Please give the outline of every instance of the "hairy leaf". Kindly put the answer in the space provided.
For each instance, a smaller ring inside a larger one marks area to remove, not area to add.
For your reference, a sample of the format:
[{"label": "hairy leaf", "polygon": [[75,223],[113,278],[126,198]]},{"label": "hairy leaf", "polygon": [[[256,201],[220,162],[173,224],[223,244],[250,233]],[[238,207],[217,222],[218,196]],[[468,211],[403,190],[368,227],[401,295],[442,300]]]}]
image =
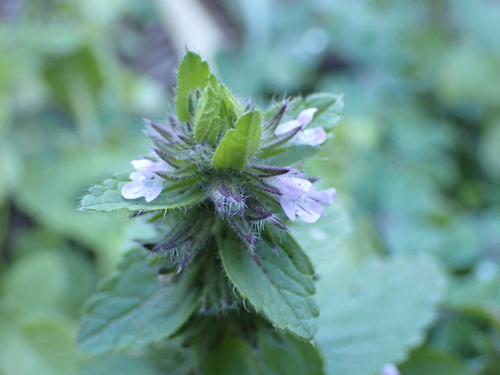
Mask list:
[{"label": "hairy leaf", "polygon": [[262,311],[277,328],[289,330],[296,335],[310,340],[317,331],[316,319],[319,313],[315,302],[312,298],[315,288],[311,277],[309,273],[310,267],[305,263],[303,254],[298,246],[294,247],[288,246],[287,240],[273,245],[266,241],[262,240],[256,244],[259,261],[252,260],[251,255],[232,232],[228,232],[224,238],[219,239],[220,252],[224,268],[230,279],[244,298],[248,299],[257,310]]},{"label": "hairy leaf", "polygon": [[151,211],[172,209],[187,206],[203,199],[203,194],[195,184],[186,184],[182,182],[167,184],[160,196],[152,201],[148,203],[142,197],[134,200],[126,200],[121,194],[121,189],[126,182],[128,182],[128,177],[126,173],[122,173],[104,181],[102,184],[91,187],[86,195],[82,198],[80,208],[81,210],[90,211],[108,212],[121,210],[134,211]]},{"label": "hairy leaf", "polygon": [[194,269],[187,270],[176,279],[167,284],[163,284],[158,281],[156,269],[148,266],[148,261],[142,250],[133,250],[127,254],[117,273],[111,276],[101,284],[97,293],[88,302],[85,314],[82,318],[78,341],[81,349],[96,354],[104,353],[113,350],[122,350],[129,347],[143,345],[164,339],[177,331],[199,306],[200,291],[199,287],[193,284]]},{"label": "hairy leaf", "polygon": [[239,170],[243,169],[247,162],[255,153],[259,147],[262,134],[262,117],[260,111],[256,110],[244,114],[235,122],[235,128],[227,131],[218,146],[213,156],[212,165],[218,169],[225,169],[229,168]]},{"label": "hairy leaf", "polygon": [[182,122],[190,121],[189,102],[189,95],[197,89],[203,90],[209,79],[210,73],[208,63],[202,60],[200,56],[194,52],[188,51],[181,60],[177,74],[177,86],[175,104],[178,119]]},{"label": "hairy leaf", "polygon": [[193,131],[195,140],[198,142],[205,141],[212,145],[215,145],[218,136],[226,130],[224,127],[224,123],[221,119],[221,99],[220,101],[218,90],[210,85],[208,85],[203,91],[197,106],[194,129]]}]

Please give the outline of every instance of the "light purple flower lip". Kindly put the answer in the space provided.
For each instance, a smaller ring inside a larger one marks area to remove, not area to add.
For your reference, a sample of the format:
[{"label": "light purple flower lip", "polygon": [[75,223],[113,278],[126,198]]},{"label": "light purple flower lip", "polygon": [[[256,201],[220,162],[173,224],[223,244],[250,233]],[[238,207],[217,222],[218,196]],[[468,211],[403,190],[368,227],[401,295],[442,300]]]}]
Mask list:
[{"label": "light purple flower lip", "polygon": [[274,132],[275,135],[280,135],[298,127],[302,129],[289,141],[297,145],[303,144],[305,145],[314,146],[322,144],[326,139],[326,134],[323,128],[317,127],[310,129],[304,129],[312,120],[317,109],[315,108],[308,108],[300,113],[296,119],[279,125]]},{"label": "light purple flower lip", "polygon": [[314,223],[321,217],[326,215],[322,205],[329,205],[333,204],[337,191],[333,188],[322,191],[317,191],[310,181],[301,178],[293,177],[278,176],[272,178],[272,182],[280,191],[283,195],[280,198],[280,204],[288,218],[294,222],[297,214],[304,221],[308,223]]},{"label": "light purple flower lip", "polygon": [[163,189],[163,179],[154,172],[164,168],[164,163],[156,162],[146,159],[138,159],[131,162],[136,171],[131,173],[130,176],[131,181],[127,183],[122,187],[121,192],[122,196],[126,199],[136,199],[140,197],[145,197],[146,202],[150,202],[159,196]]}]

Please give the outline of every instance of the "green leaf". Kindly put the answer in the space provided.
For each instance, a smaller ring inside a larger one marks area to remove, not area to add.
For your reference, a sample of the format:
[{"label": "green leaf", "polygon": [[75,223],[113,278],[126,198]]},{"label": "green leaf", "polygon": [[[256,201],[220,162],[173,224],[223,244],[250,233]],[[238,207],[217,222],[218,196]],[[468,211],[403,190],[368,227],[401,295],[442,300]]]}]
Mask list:
[{"label": "green leaf", "polygon": [[199,55],[188,50],[181,60],[177,74],[177,86],[175,104],[176,111],[178,119],[182,122],[190,121],[189,100],[189,95],[191,94],[197,89],[203,90],[209,79],[210,75],[210,70],[207,62],[203,61]]},{"label": "green leaf", "polygon": [[441,375],[445,374],[462,375],[472,375],[473,373],[467,366],[466,364],[455,357],[447,353],[429,349],[419,349],[412,353],[408,361],[402,364],[399,368],[401,375]]},{"label": "green leaf", "polygon": [[[291,101],[288,106],[290,108],[285,117],[289,119],[294,119],[304,110],[310,108],[316,108],[317,110],[314,115],[313,119],[307,126],[307,128],[317,127],[321,127],[326,131],[332,130],[335,125],[339,122],[341,118],[340,114],[344,106],[343,99],[343,95],[337,95],[326,93],[318,93],[307,96],[306,98],[297,97],[292,100]],[[274,115],[280,106],[281,103],[277,103],[270,107],[265,112],[265,117],[268,119]],[[282,122],[287,121],[283,119]]]},{"label": "green leaf", "polygon": [[348,213],[345,208],[341,206],[340,202],[336,202],[332,205],[325,207],[326,217],[321,218],[312,226],[299,223],[292,223],[289,228],[293,236],[301,246],[314,263],[318,263],[326,261],[334,257],[337,253],[336,248],[352,233],[352,224]]},{"label": "green leaf", "polygon": [[384,260],[373,258],[360,268],[339,259],[333,263],[326,263],[319,267],[318,298],[322,301],[321,314],[318,320],[320,330],[315,338],[324,356],[328,373],[350,375],[371,375],[379,371],[385,363],[396,363],[404,358],[408,349],[417,345],[423,340],[424,330],[437,315],[437,305],[443,293],[444,279],[434,261],[426,257],[418,258],[399,258]]},{"label": "green leaf", "polygon": [[3,289],[5,297],[9,299],[11,306],[19,313],[57,312],[78,317],[81,306],[85,300],[95,288],[94,271],[89,261],[72,251],[43,250],[42,245],[37,242],[36,252],[23,256],[14,262],[13,266],[7,270]]},{"label": "green leaf", "polygon": [[297,145],[293,145],[293,146],[285,148],[279,148],[273,151],[272,155],[266,154],[262,156],[266,159],[266,163],[279,166],[286,165],[291,165],[304,162],[309,159],[320,151],[322,146]]},{"label": "green leaf", "polygon": [[142,250],[134,250],[127,254],[117,273],[111,276],[100,285],[98,292],[88,302],[85,315],[82,319],[78,342],[81,349],[96,354],[107,352],[111,350],[120,350],[133,346],[139,346],[164,339],[177,331],[189,318],[194,311],[199,307],[200,289],[192,283],[196,272],[195,269],[186,270],[178,280],[165,284],[159,282],[156,270],[152,267],[148,267],[149,262]]},{"label": "green leaf", "polygon": [[317,331],[316,319],[319,313],[315,302],[312,297],[315,289],[310,272],[304,273],[305,270],[312,271],[304,261],[303,254],[298,246],[290,246],[292,239],[285,233],[287,239],[280,243],[271,244],[263,240],[258,243],[257,248],[258,261],[254,261],[251,255],[234,233],[228,232],[225,237],[219,239],[220,252],[224,268],[229,278],[244,298],[248,299],[257,310],[262,311],[275,326],[280,329],[287,329],[296,335],[310,340]]},{"label": "green leaf", "polygon": [[202,370],[202,375],[259,375],[260,373],[257,359],[250,345],[242,338],[236,335],[227,332],[224,337],[217,344],[217,345],[208,352]]},{"label": "green leaf", "polygon": [[244,114],[236,121],[234,129],[227,131],[217,148],[213,156],[212,165],[218,169],[227,169],[229,168],[239,170],[243,169],[247,162],[255,153],[259,147],[262,134],[262,117],[260,111],[254,110]]},{"label": "green leaf", "polygon": [[83,76],[82,80],[88,85],[94,105],[97,103],[99,91],[103,85],[104,78],[97,59],[95,52],[91,46],[83,46],[74,52],[49,63],[44,72],[45,78],[54,95],[58,100],[66,105],[71,106],[70,99],[74,93],[71,92],[72,87],[69,81],[71,77]]},{"label": "green leaf", "polygon": [[325,375],[322,369],[323,361],[318,350],[309,342],[301,340],[288,333],[284,333],[269,329],[263,329],[258,332],[256,342],[246,339],[236,332],[226,332],[217,343],[207,354],[204,363],[202,373],[204,375],[242,374],[247,375],[276,375],[289,374],[312,375]]},{"label": "green leaf", "polygon": [[259,348],[266,371],[265,374],[277,374],[275,375],[286,374],[315,375],[323,375],[323,360],[317,348],[310,343],[296,338],[289,334],[284,333],[280,334],[272,334],[274,335],[264,334],[260,334],[259,339]]},{"label": "green leaf", "polygon": [[193,131],[195,140],[198,142],[205,141],[214,146],[219,135],[227,130],[223,121],[221,121],[221,102],[218,91],[212,85],[208,85],[203,91],[197,106],[194,129]]},{"label": "green leaf", "polygon": [[73,323],[65,319],[63,315],[46,313],[29,316],[24,316],[21,322],[15,323],[13,319],[7,321],[6,326],[0,326],[1,335],[0,340],[0,373],[8,375],[26,374],[49,375],[63,375],[72,374],[77,368],[80,354],[77,350],[75,344],[75,328]]},{"label": "green leaf", "polygon": [[142,198],[131,200],[124,199],[121,193],[121,189],[128,180],[127,173],[122,173],[104,181],[102,184],[91,187],[86,195],[82,198],[80,208],[86,211],[90,211],[109,212],[121,210],[136,211],[151,211],[172,209],[186,206],[198,202],[203,198],[203,194],[195,183],[187,185],[182,182],[167,184],[160,196],[151,202],[147,202]]},{"label": "green leaf", "polygon": [[75,374],[78,375],[97,375],[101,374],[112,375],[161,375],[165,373],[159,370],[154,363],[144,359],[133,358],[120,354],[113,354],[115,353],[94,357],[91,361],[87,362],[80,371]]},{"label": "green leaf", "polygon": [[219,83],[220,94],[222,99],[226,104],[230,111],[235,117],[235,118],[239,117],[243,114],[244,110],[241,104],[228,87],[221,83]]}]

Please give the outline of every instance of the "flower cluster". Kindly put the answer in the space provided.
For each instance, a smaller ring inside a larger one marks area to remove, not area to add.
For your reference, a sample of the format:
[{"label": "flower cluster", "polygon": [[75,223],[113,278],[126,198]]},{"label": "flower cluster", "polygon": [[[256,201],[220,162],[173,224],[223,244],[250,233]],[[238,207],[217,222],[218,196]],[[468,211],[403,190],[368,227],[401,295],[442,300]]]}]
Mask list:
[{"label": "flower cluster", "polygon": [[[179,83],[176,107],[177,115],[169,114],[168,123],[162,124],[147,120],[148,128],[145,132],[155,145],[152,154],[131,162],[135,170],[130,175],[130,180],[121,187],[121,195],[128,200],[144,197],[146,202],[152,202],[174,186],[190,186],[198,190],[204,197],[198,204],[188,207],[189,212],[178,220],[168,235],[151,247],[152,251],[180,255],[179,264],[185,264],[201,248],[213,231],[214,218],[219,226],[231,228],[253,253],[262,232],[270,225],[286,231],[286,220],[295,220],[298,215],[304,222],[313,223],[325,215],[324,206],[333,204],[336,193],[335,188],[317,192],[312,180],[292,166],[302,161],[301,150],[315,150],[327,140],[324,128],[313,123],[319,109],[311,107],[296,111],[297,102],[287,100],[263,115],[249,104],[245,109],[226,87],[217,81],[212,75],[194,91],[189,91],[184,98],[179,95],[184,87]],[[292,117],[288,115],[291,111],[296,114]]]}]

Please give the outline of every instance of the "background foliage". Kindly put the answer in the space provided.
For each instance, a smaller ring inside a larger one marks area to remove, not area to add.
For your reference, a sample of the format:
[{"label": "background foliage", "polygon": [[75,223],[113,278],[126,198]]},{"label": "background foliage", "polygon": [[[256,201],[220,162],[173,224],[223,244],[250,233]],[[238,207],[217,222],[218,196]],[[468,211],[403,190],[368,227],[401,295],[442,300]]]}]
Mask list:
[{"label": "background foliage", "polygon": [[[0,4],[0,239],[2,244],[0,298],[0,375],[91,373],[158,374],[177,363],[180,374],[188,373],[189,353],[176,352],[163,363],[138,353],[107,354],[89,363],[87,355],[77,350],[75,340],[81,308],[98,281],[113,270],[124,249],[131,248],[130,238],[147,237],[140,222],[125,222],[122,214],[100,215],[75,211],[87,187],[116,171],[127,171],[131,160],[147,148],[140,118],[162,119],[172,92],[173,70],[186,42],[209,57],[223,80],[233,91],[266,105],[276,96],[322,91],[345,94],[345,116],[330,147],[308,166],[310,173],[323,178],[322,187],[336,186],[339,191],[336,207],[315,227],[296,226],[295,233],[319,269],[318,296],[325,319],[316,339],[324,348],[325,368],[332,374],[376,374],[386,361],[399,364],[402,374],[497,374],[500,367],[500,187],[500,3],[490,0],[467,2],[455,0],[396,1],[392,0],[335,1],[325,0],[206,0],[193,3],[204,6],[197,26],[175,26],[171,19],[195,12],[174,8],[171,1],[38,1],[4,0]],[[209,44],[202,35],[213,35]]]}]

